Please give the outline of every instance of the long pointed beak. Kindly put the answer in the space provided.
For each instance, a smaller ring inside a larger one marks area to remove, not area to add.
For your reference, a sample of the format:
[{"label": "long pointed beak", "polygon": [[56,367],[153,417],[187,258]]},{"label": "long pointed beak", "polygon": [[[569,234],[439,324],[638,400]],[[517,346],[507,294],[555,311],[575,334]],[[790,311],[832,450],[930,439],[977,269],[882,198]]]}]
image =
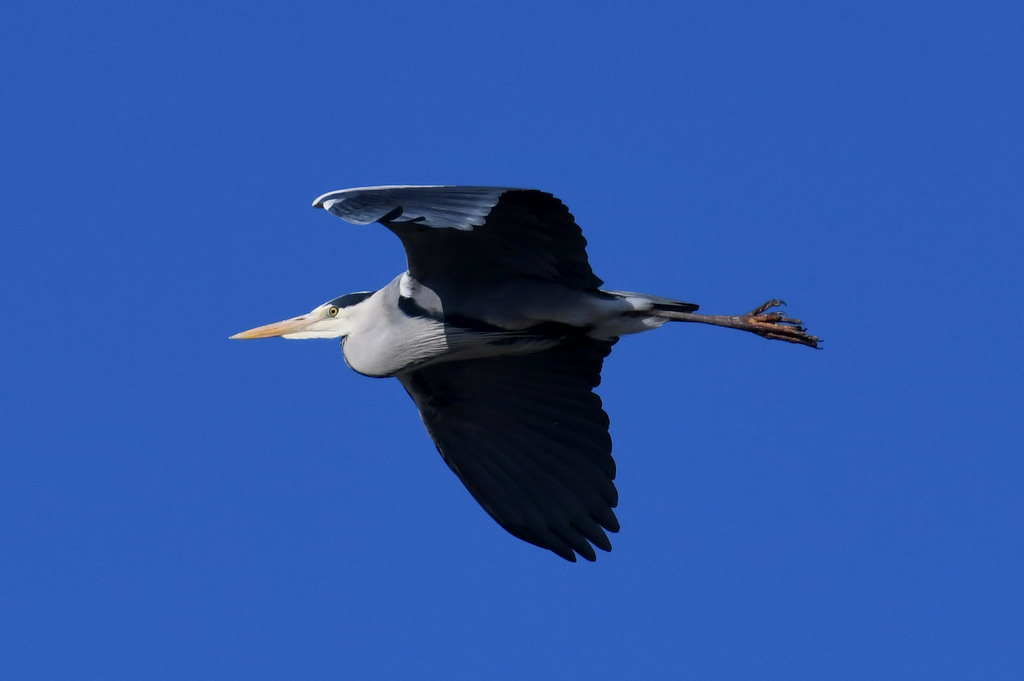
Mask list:
[{"label": "long pointed beak", "polygon": [[229,337],[231,339],[251,339],[275,337],[303,331],[313,322],[305,316],[300,316],[294,318],[273,323],[261,326],[235,334]]}]

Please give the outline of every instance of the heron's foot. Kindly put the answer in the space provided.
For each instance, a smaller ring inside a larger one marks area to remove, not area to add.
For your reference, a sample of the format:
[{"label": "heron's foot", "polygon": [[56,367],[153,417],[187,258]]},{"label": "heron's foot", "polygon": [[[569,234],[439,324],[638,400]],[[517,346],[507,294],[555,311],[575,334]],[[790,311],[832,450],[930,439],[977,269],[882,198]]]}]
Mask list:
[{"label": "heron's foot", "polygon": [[787,317],[780,311],[770,311],[786,304],[777,299],[771,299],[748,313],[738,318],[746,322],[745,328],[750,331],[765,338],[781,340],[792,343],[818,348],[820,339],[807,333],[802,321],[798,319]]}]

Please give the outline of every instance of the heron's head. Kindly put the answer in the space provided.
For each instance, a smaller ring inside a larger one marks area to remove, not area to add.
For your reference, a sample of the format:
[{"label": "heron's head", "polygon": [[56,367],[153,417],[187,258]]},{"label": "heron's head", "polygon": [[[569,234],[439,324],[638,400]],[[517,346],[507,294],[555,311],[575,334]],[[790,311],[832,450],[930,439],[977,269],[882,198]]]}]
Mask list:
[{"label": "heron's head", "polygon": [[339,338],[347,335],[351,326],[351,316],[354,308],[371,296],[374,292],[358,292],[341,296],[317,307],[308,313],[294,318],[258,327],[233,335],[230,339],[253,339],[279,336],[290,339],[327,338]]}]

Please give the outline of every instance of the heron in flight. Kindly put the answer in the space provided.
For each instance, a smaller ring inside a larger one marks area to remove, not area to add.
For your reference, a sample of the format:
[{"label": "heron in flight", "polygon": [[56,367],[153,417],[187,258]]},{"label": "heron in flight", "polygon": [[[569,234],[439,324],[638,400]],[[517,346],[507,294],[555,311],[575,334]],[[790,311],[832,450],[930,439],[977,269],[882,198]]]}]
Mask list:
[{"label": "heron in flight", "polygon": [[589,265],[583,233],[564,204],[550,194],[535,190],[470,186],[384,186],[333,191],[317,198],[313,205],[354,224],[381,223],[400,238],[407,256],[407,269],[379,291],[347,294],[327,302],[304,315],[239,333],[231,338],[340,338],[345,360],[354,371],[370,377],[397,377],[416,404],[425,427],[443,458],[480,505],[509,533],[569,560],[597,558],[593,547],[611,551],[607,533],[620,530],[613,510],[618,500],[608,418],[594,389],[598,386],[603,362],[620,336],[655,329],[668,322],[695,322],[745,330],[766,338],[817,347],[820,339],[806,333],[801,322],[775,310],[783,303],[772,299],[745,315],[698,315],[696,304],[647,294],[605,289]]}]

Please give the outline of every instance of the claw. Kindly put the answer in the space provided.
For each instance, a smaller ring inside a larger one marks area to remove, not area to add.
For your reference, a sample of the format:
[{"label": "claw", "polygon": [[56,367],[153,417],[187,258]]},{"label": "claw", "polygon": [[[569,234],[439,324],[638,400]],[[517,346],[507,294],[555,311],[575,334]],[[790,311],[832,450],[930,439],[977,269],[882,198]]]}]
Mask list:
[{"label": "claw", "polygon": [[778,307],[786,305],[784,301],[777,299],[771,299],[769,300],[745,315],[749,317],[755,317],[772,309]]}]

